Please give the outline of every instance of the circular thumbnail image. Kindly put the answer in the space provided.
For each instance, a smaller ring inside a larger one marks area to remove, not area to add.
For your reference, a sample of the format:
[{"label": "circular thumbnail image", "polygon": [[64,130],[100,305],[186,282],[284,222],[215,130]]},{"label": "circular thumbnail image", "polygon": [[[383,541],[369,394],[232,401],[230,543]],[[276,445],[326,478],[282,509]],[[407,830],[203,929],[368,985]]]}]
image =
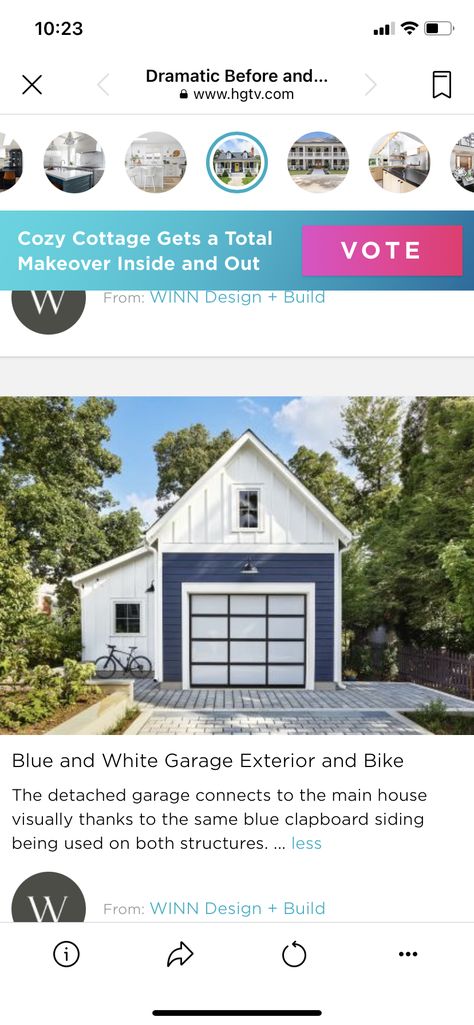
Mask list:
[{"label": "circular thumbnail image", "polygon": [[43,163],[46,176],[52,186],[61,191],[71,193],[86,192],[93,188],[103,176],[105,165],[103,150],[95,139],[88,134],[76,131],[68,131],[53,138],[46,150]]},{"label": "circular thumbnail image", "polygon": [[474,192],[474,132],[466,135],[458,140],[451,153],[450,165],[452,175],[455,180],[462,188],[468,192]]},{"label": "circular thumbnail image", "polygon": [[423,184],[429,174],[430,166],[430,156],[427,147],[417,136],[403,132],[392,132],[379,139],[372,149],[369,159],[369,169],[372,177],[378,186],[389,192],[398,193],[406,193],[411,192]]},{"label": "circular thumbnail image", "polygon": [[349,169],[349,158],[347,150],[343,143],[334,135],[320,131],[315,131],[305,134],[296,140],[289,151],[287,164],[289,173],[295,184],[309,193],[320,193],[331,191],[337,187],[344,181]]},{"label": "circular thumbnail image", "polygon": [[209,175],[216,185],[228,192],[237,193],[247,192],[256,187],[263,179],[266,173],[268,161],[265,149],[260,141],[250,134],[231,133],[219,137],[211,146],[207,155],[207,167]]},{"label": "circular thumbnail image", "polygon": [[147,193],[163,193],[171,190],[179,184],[185,174],[187,162],[185,152],[180,142],[172,136],[161,132],[149,132],[133,140],[126,153],[125,164],[127,175],[136,187]]},{"label": "circular thumbnail image", "polygon": [[0,132],[0,191],[4,192],[12,188],[17,182],[22,174],[22,169],[23,162],[22,151],[16,140]]}]

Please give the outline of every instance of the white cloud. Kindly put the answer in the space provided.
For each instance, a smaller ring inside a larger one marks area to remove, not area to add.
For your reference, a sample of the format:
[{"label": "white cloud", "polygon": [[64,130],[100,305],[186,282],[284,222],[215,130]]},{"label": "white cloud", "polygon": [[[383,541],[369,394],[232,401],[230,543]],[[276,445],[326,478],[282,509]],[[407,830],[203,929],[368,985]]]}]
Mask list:
[{"label": "white cloud", "polygon": [[319,452],[331,449],[336,456],[338,454],[332,450],[332,444],[342,433],[341,411],[344,400],[340,397],[302,397],[290,401],[282,406],[273,416],[273,425],[277,431],[290,437],[295,446],[304,445],[312,448]]},{"label": "white cloud", "polygon": [[157,503],[156,496],[143,496],[134,492],[126,495],[127,508],[137,508],[141,514],[146,525],[150,524],[156,520],[156,509]]},{"label": "white cloud", "polygon": [[242,409],[251,416],[263,416],[268,417],[271,411],[269,407],[259,403],[249,397],[238,399],[238,403]]}]

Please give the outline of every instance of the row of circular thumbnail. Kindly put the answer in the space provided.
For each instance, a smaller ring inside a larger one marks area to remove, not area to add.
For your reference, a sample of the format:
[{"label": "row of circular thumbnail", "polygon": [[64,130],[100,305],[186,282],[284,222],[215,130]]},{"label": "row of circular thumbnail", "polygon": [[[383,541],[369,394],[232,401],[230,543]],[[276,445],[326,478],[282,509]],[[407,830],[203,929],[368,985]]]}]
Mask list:
[{"label": "row of circular thumbnail", "polygon": [[[295,184],[309,193],[321,193],[331,191],[343,182],[349,170],[349,154],[342,141],[329,133],[318,131],[305,134],[295,141],[289,151],[287,161],[288,171]],[[129,178],[137,188],[148,193],[164,193],[177,186],[185,174],[187,163],[185,150],[177,139],[165,133],[151,132],[132,140],[125,157],[125,168]],[[44,154],[44,168],[47,178],[54,187],[65,192],[84,192],[95,186],[104,174],[105,164],[103,149],[93,137],[85,133],[68,131],[52,140]],[[426,145],[413,134],[398,131],[387,134],[375,143],[369,157],[370,174],[377,185],[391,192],[409,192],[419,187],[427,178],[430,168],[430,156]],[[246,192],[256,187],[264,178],[268,163],[265,147],[254,135],[233,133],[220,136],[210,147],[207,156],[207,169],[210,177],[217,186],[229,192]],[[474,132],[458,140],[451,153],[451,171],[454,178],[465,190],[474,191]],[[22,150],[14,139],[6,142],[0,148],[0,192],[12,188],[21,176],[23,164]]]}]

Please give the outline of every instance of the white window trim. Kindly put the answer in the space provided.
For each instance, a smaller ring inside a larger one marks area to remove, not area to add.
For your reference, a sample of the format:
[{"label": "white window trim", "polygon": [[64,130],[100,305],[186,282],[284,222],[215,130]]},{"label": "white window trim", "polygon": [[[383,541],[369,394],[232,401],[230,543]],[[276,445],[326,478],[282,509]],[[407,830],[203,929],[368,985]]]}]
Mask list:
[{"label": "white window trim", "polygon": [[[145,621],[145,600],[134,597],[121,597],[114,597],[110,599],[111,605],[111,611],[110,615],[111,623],[110,636],[117,639],[135,637],[142,637],[146,636]],[[116,628],[115,606],[118,604],[138,604],[140,608],[140,631],[131,633],[117,633]]]},{"label": "white window trim", "polygon": [[[261,483],[240,483],[232,485],[232,533],[248,534],[263,533],[265,529],[265,513],[263,497],[264,491],[264,485]],[[256,491],[258,494],[258,526],[245,528],[240,526],[240,500],[239,496],[241,491]]]},{"label": "white window trim", "polygon": [[228,582],[220,584],[212,583],[182,582],[182,678],[183,690],[190,690],[189,653],[190,638],[189,633],[189,607],[190,595],[203,594],[267,594],[271,595],[288,594],[305,594],[307,599],[306,608],[306,669],[305,690],[315,690],[315,597],[316,587],[315,583],[271,583],[236,583]]}]

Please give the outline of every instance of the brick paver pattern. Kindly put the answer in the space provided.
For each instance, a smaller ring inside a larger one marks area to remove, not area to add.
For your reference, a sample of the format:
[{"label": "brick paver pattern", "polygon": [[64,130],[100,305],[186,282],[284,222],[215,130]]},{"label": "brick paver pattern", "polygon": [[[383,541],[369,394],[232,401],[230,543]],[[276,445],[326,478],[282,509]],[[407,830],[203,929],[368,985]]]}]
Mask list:
[{"label": "brick paver pattern", "polygon": [[328,691],[199,688],[188,691],[159,688],[152,680],[135,683],[135,698],[141,709],[151,713],[139,731],[144,734],[256,734],[367,734],[371,735],[416,734],[420,732],[416,725],[397,713],[421,707],[440,696],[449,709],[474,712],[474,704],[468,700],[410,683],[373,683],[353,684],[342,690]]}]

